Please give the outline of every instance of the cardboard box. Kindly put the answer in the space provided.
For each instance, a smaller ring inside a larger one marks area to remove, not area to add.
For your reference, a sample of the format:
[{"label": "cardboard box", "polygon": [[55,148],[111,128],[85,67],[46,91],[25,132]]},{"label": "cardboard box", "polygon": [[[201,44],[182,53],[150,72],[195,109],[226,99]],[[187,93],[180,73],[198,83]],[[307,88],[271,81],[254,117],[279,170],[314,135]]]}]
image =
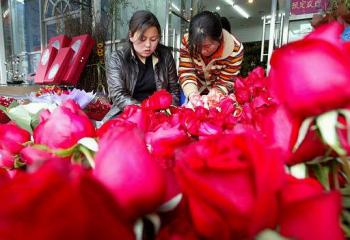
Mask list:
[{"label": "cardboard box", "polygon": [[39,62],[34,80],[36,84],[43,84],[47,72],[55,58],[57,54],[58,50],[54,47],[47,47],[41,54],[40,60]]},{"label": "cardboard box", "polygon": [[50,38],[49,41],[48,46],[51,47],[51,46],[54,47],[59,50],[60,49],[65,47],[69,47],[71,40],[69,37],[63,34]]},{"label": "cardboard box", "polygon": [[67,70],[69,66],[69,62],[70,62],[74,54],[74,51],[69,47],[65,47],[67,48],[62,48],[58,50],[56,57],[51,65],[51,66],[46,75],[44,80],[44,84],[62,84],[62,79]]},{"label": "cardboard box", "polygon": [[87,34],[78,36],[72,38],[71,44],[70,46],[74,52],[73,58],[71,60],[69,64],[69,67],[65,74],[63,78],[63,82],[61,83],[68,85],[73,85],[75,86],[78,82],[81,74],[83,70],[91,52],[94,46],[94,40]]}]

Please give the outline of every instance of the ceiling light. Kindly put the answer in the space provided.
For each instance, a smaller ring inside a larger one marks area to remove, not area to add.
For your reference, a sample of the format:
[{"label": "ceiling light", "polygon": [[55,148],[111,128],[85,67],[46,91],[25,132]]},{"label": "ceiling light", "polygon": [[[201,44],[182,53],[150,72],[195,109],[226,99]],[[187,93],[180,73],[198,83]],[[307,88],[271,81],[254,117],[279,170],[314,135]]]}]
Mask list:
[{"label": "ceiling light", "polygon": [[248,13],[238,5],[233,5],[234,10],[238,13],[245,18],[249,19],[248,18],[250,17]]},{"label": "ceiling light", "polygon": [[217,6],[216,9],[218,11],[221,9],[220,6]]},{"label": "ceiling light", "polygon": [[248,0],[248,3],[252,4],[254,1],[255,0]]},{"label": "ceiling light", "polygon": [[227,4],[232,5],[234,4],[234,1],[232,0],[224,0]]},{"label": "ceiling light", "polygon": [[171,3],[171,7],[175,9],[176,11],[180,12],[180,9],[173,3]]}]

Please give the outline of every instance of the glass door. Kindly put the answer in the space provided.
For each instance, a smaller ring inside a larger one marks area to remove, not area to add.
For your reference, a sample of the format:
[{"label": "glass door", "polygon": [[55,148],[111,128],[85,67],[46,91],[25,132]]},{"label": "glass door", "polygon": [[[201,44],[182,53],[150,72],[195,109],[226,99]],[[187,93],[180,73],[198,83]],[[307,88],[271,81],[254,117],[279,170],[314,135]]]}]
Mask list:
[{"label": "glass door", "polygon": [[163,40],[163,44],[171,48],[172,49],[174,58],[177,66],[179,62],[179,52],[181,45],[181,39],[184,34],[188,31],[188,27],[189,23],[192,13],[192,1],[180,0],[168,0],[168,9],[169,9],[166,27],[165,27],[163,36],[164,36]]},{"label": "glass door", "polygon": [[35,70],[37,58],[36,57],[40,52],[41,45],[40,38],[40,26],[39,1],[9,0],[2,0],[1,3],[2,23],[4,46],[4,59],[6,66],[1,70],[6,72],[6,75],[2,74],[2,83],[6,82],[9,83],[19,83],[31,81],[31,75]]}]

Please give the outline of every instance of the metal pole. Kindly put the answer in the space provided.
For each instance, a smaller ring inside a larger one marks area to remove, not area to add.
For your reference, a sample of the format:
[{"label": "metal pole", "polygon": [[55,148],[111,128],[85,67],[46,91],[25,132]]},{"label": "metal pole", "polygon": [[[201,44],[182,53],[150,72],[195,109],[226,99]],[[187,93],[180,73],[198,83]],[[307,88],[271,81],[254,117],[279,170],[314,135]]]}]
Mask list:
[{"label": "metal pole", "polygon": [[168,46],[169,42],[169,26],[170,10],[170,3],[169,1],[171,0],[166,0],[166,21],[165,28],[164,41],[164,45],[167,46]]},{"label": "metal pole", "polygon": [[45,27],[44,16],[44,12],[43,5],[44,7],[43,1],[45,0],[39,0],[39,9],[40,25],[40,32],[41,48],[41,52],[43,51],[46,45],[46,40]]},{"label": "metal pole", "polygon": [[[1,15],[0,20],[0,37],[1,35],[0,44],[0,72],[1,76],[0,80],[0,84],[6,84],[7,78],[5,62],[6,61],[5,50],[5,40],[3,28],[3,19]],[[0,11],[2,14],[2,8],[0,3]]]},{"label": "metal pole", "polygon": [[263,27],[262,38],[261,49],[260,62],[263,62],[264,54],[265,40],[266,24],[266,18],[267,17],[263,16]]},{"label": "metal pole", "polygon": [[177,29],[173,28],[172,35],[172,41],[173,55],[174,59],[175,58],[176,48],[175,50],[176,36],[176,30]]},{"label": "metal pole", "polygon": [[99,0],[93,0],[93,7],[92,12],[93,16],[92,21],[92,29],[95,36],[97,29],[101,21],[101,1]]},{"label": "metal pole", "polygon": [[282,43],[283,34],[284,18],[284,13],[282,13],[280,19],[280,25],[279,34],[279,38],[278,47],[281,47]]},{"label": "metal pole", "polygon": [[270,61],[271,57],[274,47],[275,28],[276,19],[277,1],[278,0],[271,0],[271,17],[270,24],[269,41],[268,55],[267,68],[267,72],[269,72],[270,68]]},{"label": "metal pole", "polygon": [[161,44],[163,44],[164,46],[165,40],[165,29],[162,29],[161,38]]},{"label": "metal pole", "polygon": [[178,50],[176,56],[175,63],[176,61],[177,70],[179,66],[180,51],[181,45],[181,31],[180,34],[178,34],[176,38],[177,40],[177,47],[176,47]]},{"label": "metal pole", "polygon": [[289,25],[290,11],[291,1],[286,1],[285,10],[284,23],[283,32],[282,45],[286,44],[287,42],[288,44],[289,32]]}]

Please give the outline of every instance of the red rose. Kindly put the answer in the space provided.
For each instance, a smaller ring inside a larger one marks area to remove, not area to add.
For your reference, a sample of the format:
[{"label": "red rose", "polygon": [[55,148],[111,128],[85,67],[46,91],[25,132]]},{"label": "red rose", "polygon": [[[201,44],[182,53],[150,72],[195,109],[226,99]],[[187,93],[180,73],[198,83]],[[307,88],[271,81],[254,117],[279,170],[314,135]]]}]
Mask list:
[{"label": "red rose", "polygon": [[41,144],[46,145],[50,148],[55,149],[62,149],[69,148],[76,144],[81,138],[88,137],[95,137],[96,134],[94,126],[87,116],[73,100],[68,100],[61,106],[56,109],[50,114],[46,112],[43,113],[42,118],[38,126],[34,130],[33,136],[35,144]]},{"label": "red rose", "polygon": [[79,240],[88,239],[133,239],[134,237],[130,226],[126,225],[120,209],[115,203],[113,198],[105,188],[88,174],[83,172],[79,169],[70,169],[69,166],[47,164],[38,171],[32,174],[23,173],[18,175],[13,180],[3,183],[0,190],[0,233],[1,239],[12,239],[16,240],[25,239],[75,239]]},{"label": "red rose", "polygon": [[338,23],[335,22],[328,25],[323,26],[317,29],[304,39],[290,43],[274,51],[271,60],[270,82],[274,92],[281,101],[296,117],[300,116],[302,118],[310,116],[317,115],[330,110],[342,107],[350,102],[350,67],[350,52],[340,38],[343,27]]},{"label": "red rose", "polygon": [[294,239],[307,240],[311,239],[326,240],[333,239],[331,240],[344,239],[340,224],[341,205],[341,195],[337,192],[325,192],[319,182],[313,179],[296,179],[291,177],[287,185],[282,188],[281,197],[281,205],[279,225],[281,234],[289,238]]},{"label": "red rose", "polygon": [[149,145],[151,153],[156,156],[170,158],[174,156],[174,151],[178,148],[187,144],[192,140],[185,131],[181,129],[179,125],[171,126],[168,122],[164,122],[158,125],[158,129],[154,131],[146,133],[146,143]]},{"label": "red rose", "polygon": [[195,231],[191,222],[189,213],[187,207],[187,202],[182,201],[177,208],[173,211],[164,215],[162,219],[162,226],[156,238],[158,240],[195,240],[199,239]]},{"label": "red rose", "polygon": [[99,140],[99,149],[95,157],[96,166],[94,170],[95,177],[101,181],[113,194],[118,203],[122,206],[129,218],[133,220],[145,214],[153,211],[162,203],[165,192],[165,182],[164,175],[160,167],[152,157],[147,149],[143,136],[140,130],[133,126],[127,127],[123,126],[113,127],[113,131],[109,131]]},{"label": "red rose", "polygon": [[191,110],[182,112],[181,120],[180,121],[183,128],[187,130],[187,132],[194,136],[207,136],[216,134],[222,132],[222,127],[224,123],[224,120],[221,121],[212,116],[209,116],[210,112],[209,110],[204,108],[204,107],[199,106],[194,109],[194,111]]},{"label": "red rose", "polygon": [[[21,150],[20,155],[21,161],[25,163],[28,171],[34,171],[47,161],[52,160],[63,160],[65,159],[58,156],[57,156],[52,153],[36,147],[34,146],[27,146]],[[69,156],[66,160],[68,161],[70,160]]]},{"label": "red rose", "polygon": [[113,131],[111,130],[115,127],[123,126],[128,127],[136,126],[136,124],[127,120],[125,120],[121,118],[113,118],[104,123],[100,128],[98,128],[96,132],[97,136],[98,137],[100,138],[109,131]]},{"label": "red rose", "polygon": [[282,163],[277,157],[275,153],[263,147],[263,143],[253,131],[237,135],[216,135],[190,145],[176,156],[177,164],[175,170],[180,186],[183,191],[184,197],[188,199],[191,216],[194,225],[199,234],[206,238],[213,239],[247,239],[252,238],[263,229],[276,227],[278,209],[277,200],[277,192],[281,187],[285,176]]},{"label": "red rose", "polygon": [[14,163],[15,159],[13,155],[9,151],[2,149],[0,149],[0,168],[11,169],[15,168],[14,167]]},{"label": "red rose", "polygon": [[172,95],[168,92],[166,90],[162,89],[157,91],[152,95],[148,98],[143,101],[142,104],[142,108],[149,110],[153,110],[155,111],[157,110],[168,109],[172,102]]},{"label": "red rose", "polygon": [[30,141],[30,133],[23,129],[19,127],[14,123],[8,123],[6,124],[0,124],[0,149],[4,149],[14,154],[15,154],[19,153],[24,146],[22,145],[26,142]]},{"label": "red rose", "polygon": [[[325,156],[326,153],[329,148],[328,146],[323,143],[320,135],[317,131],[317,130],[310,127],[305,137],[300,145],[293,153],[290,157],[287,162],[288,165],[291,165],[296,164],[302,162],[310,161],[319,156]],[[295,140],[296,142],[296,137]]]},{"label": "red rose", "polygon": [[328,148],[322,141],[316,129],[313,128],[313,124],[308,128],[305,137],[296,149],[294,149],[296,144],[301,126],[301,121],[293,116],[285,109],[283,105],[275,105],[265,110],[258,120],[258,125],[265,137],[270,147],[276,147],[282,150],[283,158],[288,165],[293,165],[298,163],[310,161],[319,156],[324,156]]},{"label": "red rose", "polygon": [[146,132],[149,129],[151,121],[151,116],[149,112],[136,105],[127,105],[124,110],[124,111],[117,117],[122,119],[136,124],[138,128],[139,128]]}]

